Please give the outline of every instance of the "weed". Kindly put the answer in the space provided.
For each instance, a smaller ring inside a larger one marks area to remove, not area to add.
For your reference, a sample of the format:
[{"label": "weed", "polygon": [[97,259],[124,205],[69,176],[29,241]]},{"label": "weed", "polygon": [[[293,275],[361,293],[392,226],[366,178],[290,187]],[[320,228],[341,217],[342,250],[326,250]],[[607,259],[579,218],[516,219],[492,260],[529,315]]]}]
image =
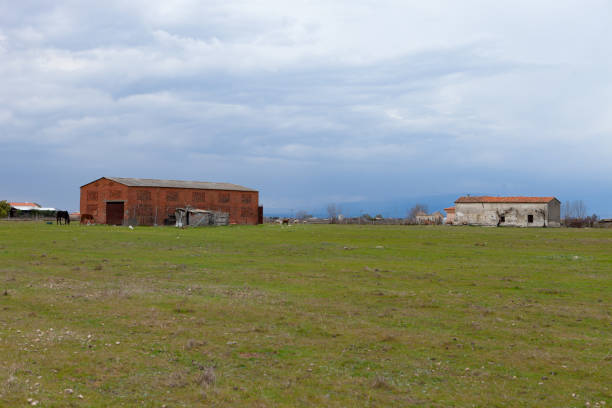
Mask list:
[{"label": "weed", "polygon": [[393,387],[386,378],[380,375],[377,375],[374,380],[372,386],[372,388],[377,389],[389,390],[393,389]]},{"label": "weed", "polygon": [[198,374],[195,381],[197,385],[204,386],[212,386],[215,384],[216,380],[216,376],[215,371],[213,367],[206,367],[203,371]]}]

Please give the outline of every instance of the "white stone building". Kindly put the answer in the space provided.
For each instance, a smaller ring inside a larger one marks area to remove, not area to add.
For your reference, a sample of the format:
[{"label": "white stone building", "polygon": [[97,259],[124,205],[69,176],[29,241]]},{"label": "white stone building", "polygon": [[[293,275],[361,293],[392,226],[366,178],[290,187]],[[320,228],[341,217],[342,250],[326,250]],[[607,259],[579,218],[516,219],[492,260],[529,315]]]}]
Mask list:
[{"label": "white stone building", "polygon": [[458,198],[455,202],[455,214],[454,225],[510,226],[529,227],[560,227],[560,201],[554,197],[503,197],[481,196],[467,196]]},{"label": "white stone building", "polygon": [[417,224],[430,225],[435,225],[442,224],[443,220],[443,215],[439,212],[437,211],[431,214],[427,214],[423,212],[418,213],[415,217]]}]

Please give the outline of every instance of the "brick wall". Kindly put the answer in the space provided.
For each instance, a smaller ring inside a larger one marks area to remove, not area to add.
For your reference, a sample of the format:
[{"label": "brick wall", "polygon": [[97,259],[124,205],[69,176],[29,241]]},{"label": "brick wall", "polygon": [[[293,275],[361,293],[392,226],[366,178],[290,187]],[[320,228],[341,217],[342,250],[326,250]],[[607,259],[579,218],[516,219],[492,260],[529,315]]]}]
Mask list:
[{"label": "brick wall", "polygon": [[80,214],[92,214],[96,223],[106,223],[106,201],[126,201],[128,196],[128,187],[124,185],[117,183],[107,179],[100,179],[93,183],[81,187],[80,208]]}]

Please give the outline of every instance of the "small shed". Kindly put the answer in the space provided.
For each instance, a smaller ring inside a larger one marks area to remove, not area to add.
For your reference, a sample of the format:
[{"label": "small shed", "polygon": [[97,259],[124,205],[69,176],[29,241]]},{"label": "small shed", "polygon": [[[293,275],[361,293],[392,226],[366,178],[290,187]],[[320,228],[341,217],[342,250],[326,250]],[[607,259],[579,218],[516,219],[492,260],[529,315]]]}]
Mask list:
[{"label": "small shed", "polygon": [[432,224],[442,224],[443,216],[440,212],[437,211],[431,214],[427,214],[423,212],[418,213],[416,216],[416,222],[419,224],[431,225]]},{"label": "small shed", "polygon": [[184,227],[189,226],[193,227],[202,226],[218,226],[229,225],[229,214],[224,212],[213,211],[189,208],[177,208],[175,212],[176,223],[176,227]]},{"label": "small shed", "polygon": [[51,219],[55,218],[57,210],[55,208],[45,207],[41,207],[39,204],[31,202],[11,202],[10,205],[9,218],[34,219]]},{"label": "small shed", "polygon": [[612,228],[612,219],[600,219],[596,224],[596,226],[603,228]]}]

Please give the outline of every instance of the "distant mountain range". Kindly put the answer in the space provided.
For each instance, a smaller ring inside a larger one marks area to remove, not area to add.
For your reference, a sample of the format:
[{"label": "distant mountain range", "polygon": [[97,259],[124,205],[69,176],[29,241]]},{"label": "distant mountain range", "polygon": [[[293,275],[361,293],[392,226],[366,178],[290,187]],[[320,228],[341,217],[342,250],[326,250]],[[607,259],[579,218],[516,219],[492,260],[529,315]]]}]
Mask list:
[{"label": "distant mountain range", "polygon": [[[425,204],[430,212],[438,211],[443,212],[443,208],[453,206],[455,200],[461,195],[446,195],[415,197],[397,198],[381,201],[338,202],[334,203],[339,210],[340,213],[346,217],[357,217],[363,214],[369,214],[371,217],[379,214],[386,218],[404,218],[410,209],[417,204]],[[294,209],[278,208],[266,208],[264,205],[264,214],[267,216],[290,217],[295,216],[297,211],[306,211],[316,217],[324,218],[328,216],[327,211],[327,206],[315,208]]]}]

